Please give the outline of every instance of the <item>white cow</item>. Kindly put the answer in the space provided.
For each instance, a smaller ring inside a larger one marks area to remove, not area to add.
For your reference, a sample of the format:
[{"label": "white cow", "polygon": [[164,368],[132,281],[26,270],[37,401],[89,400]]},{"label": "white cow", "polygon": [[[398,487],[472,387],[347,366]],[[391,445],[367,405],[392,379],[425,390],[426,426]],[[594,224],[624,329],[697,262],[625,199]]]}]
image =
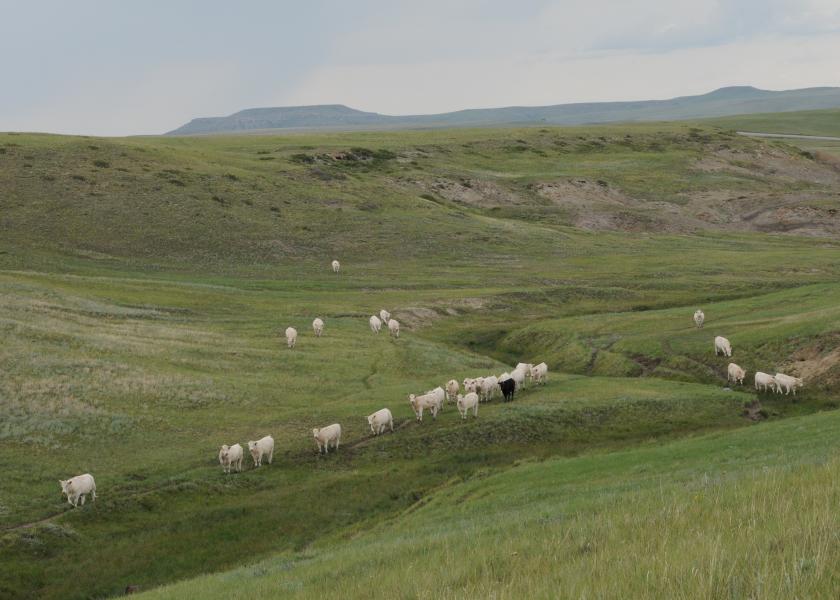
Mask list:
[{"label": "white cow", "polygon": [[432,390],[427,391],[424,395],[430,395],[438,402],[439,410],[442,411],[445,403],[446,393],[442,387],[438,386]]},{"label": "white cow", "polygon": [[782,392],[776,380],[773,376],[766,373],[760,372],[757,371],[754,376],[754,385],[756,390],[767,391],[768,386],[771,391],[778,393]]},{"label": "white cow", "polygon": [[693,318],[697,328],[702,328],[705,318],[704,312],[702,310],[698,309],[694,314]]},{"label": "white cow", "polygon": [[313,436],[318,446],[319,452],[328,453],[331,444],[337,452],[339,447],[342,430],[340,424],[336,423],[322,428],[313,428]]},{"label": "white cow", "polygon": [[390,427],[391,432],[394,432],[393,417],[391,412],[388,408],[384,408],[368,416],[367,419],[373,435],[379,435],[384,432],[386,427]]},{"label": "white cow", "polygon": [[338,260],[333,260],[331,264],[333,272],[338,273],[340,269],[340,264]]},{"label": "white cow", "polygon": [[324,325],[324,321],[320,318],[315,318],[312,324],[314,333],[315,333],[316,337],[321,337],[323,331]]},{"label": "white cow", "polygon": [[507,372],[503,372],[498,378],[498,382],[500,383],[506,380],[511,378],[511,375]]},{"label": "white cow", "polygon": [[371,331],[378,335],[381,328],[382,322],[377,316],[374,315],[369,318],[369,323]]},{"label": "white cow", "polygon": [[391,317],[391,313],[385,309],[381,309],[379,313],[379,316],[383,323],[388,323]]},{"label": "white cow", "polygon": [[543,362],[535,366],[531,367],[530,372],[531,378],[534,383],[538,383],[545,384],[547,379],[548,368],[546,363]]},{"label": "white cow", "polygon": [[400,332],[400,325],[398,321],[394,319],[390,319],[387,323],[388,323],[388,327],[390,335],[396,338],[399,338]]},{"label": "white cow", "polygon": [[459,394],[457,400],[457,406],[462,419],[466,419],[468,411],[472,408],[473,410],[474,417],[477,417],[479,398],[478,394],[471,392],[463,396]]},{"label": "white cow", "polygon": [[728,339],[721,336],[717,336],[714,340],[715,352],[716,356],[722,353],[725,357],[731,357],[732,353],[731,345]]},{"label": "white cow", "polygon": [[528,363],[518,363],[514,370],[522,371],[526,377],[530,377],[530,371],[534,364]]},{"label": "white cow", "polygon": [[453,379],[448,381],[445,388],[447,395],[447,399],[451,402],[456,402],[459,389],[459,385],[457,381]]},{"label": "white cow", "polygon": [[291,349],[295,347],[297,337],[298,333],[294,327],[288,327],[285,331],[285,335],[288,347]]},{"label": "white cow", "polygon": [[493,375],[482,378],[480,389],[480,401],[489,401],[493,399],[498,389],[498,378]]},{"label": "white cow", "polygon": [[427,408],[432,414],[434,420],[436,416],[440,409],[440,404],[438,398],[431,394],[427,394],[416,396],[413,394],[409,394],[409,402],[416,416],[417,421],[422,422],[423,412]]},{"label": "white cow", "polygon": [[775,373],[774,379],[776,380],[779,392],[780,392],[783,387],[785,390],[785,395],[788,395],[792,390],[794,397],[796,394],[796,389],[803,387],[804,383],[802,379],[784,374],[780,373]]},{"label": "white cow", "polygon": [[727,382],[731,381],[735,383],[743,384],[743,381],[746,375],[746,371],[738,365],[734,363],[729,363],[728,365]]},{"label": "white cow", "polygon": [[473,392],[477,392],[479,388],[477,378],[465,378],[462,383],[463,383],[465,393]]},{"label": "white cow", "polygon": [[224,473],[231,473],[232,469],[238,472],[241,472],[244,453],[242,447],[238,442],[232,446],[222,445],[219,454],[219,461]]},{"label": "white cow", "polygon": [[511,372],[509,378],[513,379],[515,383],[517,390],[521,389],[524,385],[525,379],[525,371],[516,369]]},{"label": "white cow", "polygon": [[60,485],[62,490],[62,494],[66,495],[69,504],[76,508],[79,504],[84,505],[86,497],[89,493],[92,501],[96,501],[96,486],[93,476],[89,474],[83,474],[71,478],[67,480],[59,480]]},{"label": "white cow", "polygon": [[267,457],[268,464],[271,464],[273,460],[274,440],[272,436],[268,435],[256,441],[249,441],[248,444],[249,451],[254,462],[254,467],[260,467],[262,463],[263,457]]}]

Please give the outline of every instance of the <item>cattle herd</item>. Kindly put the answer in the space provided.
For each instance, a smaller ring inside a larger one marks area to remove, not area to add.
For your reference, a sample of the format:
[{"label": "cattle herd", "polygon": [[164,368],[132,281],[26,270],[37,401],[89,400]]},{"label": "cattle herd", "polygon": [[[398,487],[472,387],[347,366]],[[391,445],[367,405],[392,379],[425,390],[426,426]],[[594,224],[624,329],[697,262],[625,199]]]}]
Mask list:
[{"label": "cattle herd", "polygon": [[[757,391],[769,391],[781,394],[784,388],[785,396],[791,393],[795,396],[797,389],[803,387],[804,383],[802,379],[782,373],[771,375],[757,370],[754,375],[754,386]],[[737,383],[742,385],[747,373],[747,371],[735,363],[729,362],[727,369],[727,382]],[[715,356],[721,355],[728,357],[732,357],[732,349],[730,341],[726,338],[721,336],[715,336],[714,341]],[[705,316],[702,310],[698,309],[694,315],[694,322],[698,328],[702,328],[705,320]]]},{"label": "cattle herd", "polygon": [[[463,419],[467,419],[470,412],[477,418],[479,403],[491,401],[500,393],[504,401],[512,401],[516,392],[524,388],[527,379],[534,384],[546,384],[549,366],[544,362],[538,364],[520,363],[510,372],[464,379],[461,383],[451,378],[445,385],[419,395],[409,394],[408,401],[417,421],[422,423],[424,411],[429,411],[434,420],[447,403],[454,403]],[[780,373],[772,375],[757,370],[753,376],[756,391],[768,391],[795,395],[797,389],[803,386],[803,379]],[[96,500],[96,486],[92,474],[82,474],[60,482],[62,493],[74,508],[84,504],[87,495]],[[341,424],[335,423],[321,428],[313,428],[312,433],[319,453],[329,453],[330,448],[338,450],[342,433]],[[219,462],[224,473],[241,472],[243,467],[244,449],[238,442],[230,446],[222,445],[218,455]],[[269,464],[273,462],[274,438],[268,435],[258,440],[249,441],[247,445],[255,468],[261,466],[264,460]],[[372,434],[377,437],[387,430],[394,431],[394,418],[389,408],[383,408],[366,417]],[[383,309],[369,318],[370,330],[377,335],[383,323],[387,324],[390,335],[399,339],[400,325],[387,310]],[[728,363],[727,381],[743,385],[747,371],[735,363]],[[732,346],[727,338],[717,335],[714,339],[715,356],[732,357]],[[284,330],[288,349],[295,348],[298,332],[293,326]],[[321,318],[316,318],[312,325],[315,336],[321,338],[325,324]],[[705,321],[704,311],[697,309],[693,318],[697,328],[702,328]],[[340,263],[334,259],[331,264],[334,273],[339,273]]]}]

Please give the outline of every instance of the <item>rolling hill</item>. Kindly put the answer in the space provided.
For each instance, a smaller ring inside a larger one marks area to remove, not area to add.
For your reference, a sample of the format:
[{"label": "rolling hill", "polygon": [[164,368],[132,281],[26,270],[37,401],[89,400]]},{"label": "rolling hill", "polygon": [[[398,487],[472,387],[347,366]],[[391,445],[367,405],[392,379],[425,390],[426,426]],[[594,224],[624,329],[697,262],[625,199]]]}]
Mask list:
[{"label": "rolling hill", "polygon": [[[20,134],[0,134],[0,470],[0,597],[43,600],[114,597],[134,585],[158,598],[323,597],[327,581],[339,597],[547,597],[589,595],[593,597],[826,597],[836,591],[837,413],[840,390],[839,173],[833,162],[780,140],[747,139],[710,124],[648,123],[627,125],[110,139]],[[513,403],[489,402],[465,422],[449,404],[439,416],[417,424],[405,398],[453,379],[504,371],[520,360],[549,363],[549,383],[520,391]],[[270,435],[277,441],[273,464],[227,477],[217,465],[218,446]],[[796,397],[755,393],[748,381],[757,369],[800,374],[807,383]],[[97,477],[98,501],[72,511],[59,495],[57,480],[85,471]],[[726,384],[726,359],[711,352],[714,335],[730,337],[736,361],[750,371],[745,387]],[[345,429],[339,452],[317,456],[310,429],[335,422]],[[366,318],[384,306],[403,324],[399,341],[370,332]],[[396,416],[396,432],[372,438],[364,416],[387,405]],[[291,324],[301,333],[295,350],[286,349],[281,332]],[[706,327],[697,329],[690,317],[699,305],[707,314]],[[310,333],[316,315],[327,322],[323,338]],[[338,276],[328,266],[334,257],[343,263]]]},{"label": "rolling hill", "polygon": [[748,86],[724,87],[703,95],[680,97],[666,100],[578,103],[539,107],[512,107],[463,110],[442,114],[395,116],[360,111],[341,105],[308,106],[247,109],[225,117],[198,118],[172,131],[167,135],[189,135],[280,130],[333,129],[394,129],[492,126],[509,125],[573,125],[618,122],[683,120],[730,115],[840,108],[840,88],[828,87],[781,91],[762,90]]}]

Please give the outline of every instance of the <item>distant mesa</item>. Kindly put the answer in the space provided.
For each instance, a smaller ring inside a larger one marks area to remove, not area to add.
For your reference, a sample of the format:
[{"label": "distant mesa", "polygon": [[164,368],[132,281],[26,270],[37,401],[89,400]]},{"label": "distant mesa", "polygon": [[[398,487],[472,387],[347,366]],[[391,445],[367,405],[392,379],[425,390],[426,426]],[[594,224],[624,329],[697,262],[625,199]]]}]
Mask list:
[{"label": "distant mesa", "polygon": [[166,135],[189,135],[268,132],[280,130],[315,130],[320,129],[343,130],[470,127],[514,125],[577,125],[616,122],[681,120],[747,114],[840,108],[840,87],[825,87],[780,91],[761,90],[750,86],[723,87],[703,95],[679,97],[667,100],[579,103],[537,107],[511,107],[464,110],[439,114],[394,116],[357,110],[341,104],[247,109],[225,117],[196,118]]}]

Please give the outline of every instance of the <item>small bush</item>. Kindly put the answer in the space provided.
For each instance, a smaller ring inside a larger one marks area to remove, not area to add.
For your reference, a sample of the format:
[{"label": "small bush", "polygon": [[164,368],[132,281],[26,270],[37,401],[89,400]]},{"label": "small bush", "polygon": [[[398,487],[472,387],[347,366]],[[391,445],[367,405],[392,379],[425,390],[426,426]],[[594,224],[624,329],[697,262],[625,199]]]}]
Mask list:
[{"label": "small bush", "polygon": [[291,156],[290,159],[293,162],[304,164],[313,164],[315,161],[315,157],[311,155],[303,153],[296,153]]},{"label": "small bush", "polygon": [[93,161],[94,166],[101,168],[108,168],[111,166],[109,162],[105,160],[98,159]]},{"label": "small bush", "polygon": [[224,173],[224,177],[232,181],[240,181],[240,178],[234,174],[230,173],[226,173],[225,175]]}]

